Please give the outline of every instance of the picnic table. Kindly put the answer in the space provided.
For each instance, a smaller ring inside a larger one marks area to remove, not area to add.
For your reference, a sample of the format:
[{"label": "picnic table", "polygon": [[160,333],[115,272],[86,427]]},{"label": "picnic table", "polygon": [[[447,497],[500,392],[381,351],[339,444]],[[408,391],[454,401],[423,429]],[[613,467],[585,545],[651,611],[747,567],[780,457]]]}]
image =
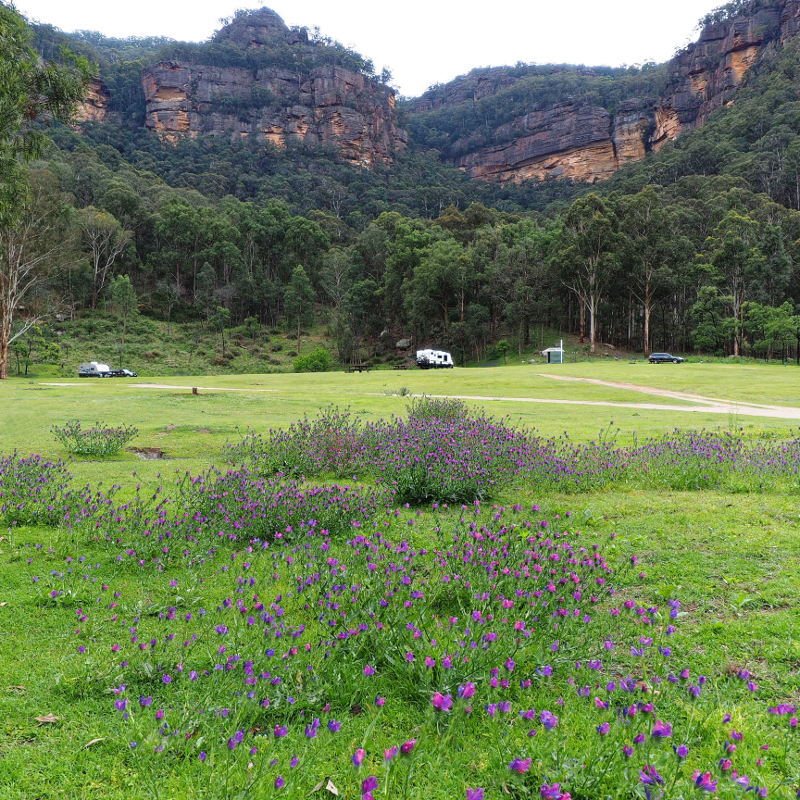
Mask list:
[{"label": "picnic table", "polygon": [[369,372],[370,369],[368,365],[364,364],[351,364],[348,368],[347,372],[358,372],[360,373],[365,371]]}]

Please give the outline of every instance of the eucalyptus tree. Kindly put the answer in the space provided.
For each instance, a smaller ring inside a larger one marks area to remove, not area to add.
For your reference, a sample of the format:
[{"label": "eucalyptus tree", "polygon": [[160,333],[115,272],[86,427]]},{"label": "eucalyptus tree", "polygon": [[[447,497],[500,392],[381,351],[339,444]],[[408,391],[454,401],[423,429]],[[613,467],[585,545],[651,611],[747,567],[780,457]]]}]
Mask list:
[{"label": "eucalyptus tree", "polygon": [[36,124],[37,120],[69,122],[94,73],[94,69],[85,58],[77,58],[66,49],[61,49],[61,64],[42,60],[31,46],[31,34],[23,19],[12,6],[0,4],[0,158],[0,380],[7,377],[9,344],[39,321],[37,313],[26,313],[24,323],[14,332],[14,319],[22,309],[33,305],[31,294],[44,286],[52,272],[72,262],[72,249],[62,247],[64,219],[60,190],[51,180],[48,193],[41,192],[45,180],[33,186],[24,163],[42,155],[47,139]]},{"label": "eucalyptus tree", "polygon": [[589,313],[589,341],[590,351],[595,351],[598,309],[600,302],[619,264],[618,256],[621,239],[618,220],[609,200],[592,193],[575,201],[563,217],[557,260],[561,270],[563,283],[578,296],[582,311],[581,340],[584,335],[583,310]]}]

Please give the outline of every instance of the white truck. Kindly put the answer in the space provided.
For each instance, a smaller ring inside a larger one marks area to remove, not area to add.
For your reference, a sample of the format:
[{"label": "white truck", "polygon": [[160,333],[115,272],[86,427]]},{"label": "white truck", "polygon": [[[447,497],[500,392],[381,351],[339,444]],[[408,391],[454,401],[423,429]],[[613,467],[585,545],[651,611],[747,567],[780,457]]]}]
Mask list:
[{"label": "white truck", "polygon": [[425,349],[416,351],[416,365],[422,369],[433,369],[454,368],[454,363],[450,353],[443,351],[428,349]]}]

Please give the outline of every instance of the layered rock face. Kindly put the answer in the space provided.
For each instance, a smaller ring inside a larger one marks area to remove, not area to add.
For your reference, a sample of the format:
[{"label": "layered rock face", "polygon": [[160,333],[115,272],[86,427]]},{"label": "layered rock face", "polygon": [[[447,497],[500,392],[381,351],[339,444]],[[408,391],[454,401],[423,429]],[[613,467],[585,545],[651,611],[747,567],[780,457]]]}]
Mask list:
[{"label": "layered rock face", "polygon": [[[656,148],[681,132],[704,124],[713,111],[733,102],[738,88],[764,46],[780,34],[782,14],[798,4],[793,0],[781,8],[759,9],[753,16],[707,26],[702,32],[698,41],[684,50],[670,62],[670,85],[666,96],[656,107],[655,112],[659,113],[661,125],[657,123],[653,141]],[[787,20],[787,38],[794,34],[788,33],[794,26]]]},{"label": "layered rock face", "polygon": [[[390,161],[394,150],[403,149],[407,143],[406,133],[395,124],[395,100],[393,91],[355,71],[329,64],[304,72],[268,66],[254,71],[239,67],[218,67],[176,62],[163,62],[143,72],[143,85],[146,101],[146,126],[172,141],[181,136],[218,135],[251,136],[281,147],[292,141],[335,145],[345,159],[365,166]],[[290,31],[273,11],[263,10],[238,19],[219,34],[245,48],[288,52],[302,59],[315,45],[309,45],[304,31]]]},{"label": "layered rock face", "polygon": [[643,158],[645,153],[645,134],[649,124],[648,101],[633,99],[621,105],[616,117],[612,117],[605,109],[567,102],[525,115],[498,129],[495,135],[506,139],[506,143],[483,148],[456,159],[455,164],[473,178],[520,183],[526,180],[553,178],[590,181],[609,177],[623,164]]},{"label": "layered rock face", "polygon": [[108,106],[111,100],[112,95],[105,83],[98,78],[93,78],[90,84],[84,101],[80,103],[76,111],[75,119],[77,123],[86,122],[102,122],[106,120],[108,115]]},{"label": "layered rock face", "polygon": [[[733,102],[745,76],[765,47],[786,43],[800,32],[800,0],[786,0],[747,16],[704,27],[698,41],[681,52],[668,65],[669,75],[667,89],[660,98],[632,98],[619,105],[613,115],[603,108],[580,104],[574,100],[536,107],[479,138],[469,135],[455,143],[454,150],[460,154],[452,162],[473,178],[505,182],[522,182],[529,179],[562,178],[585,181],[604,180],[627,163],[642,159],[648,151],[655,151],[687,130],[703,125],[714,110]],[[502,68],[476,72],[427,93],[415,101],[412,113],[423,113],[478,102],[484,97],[513,89],[518,79]]]}]

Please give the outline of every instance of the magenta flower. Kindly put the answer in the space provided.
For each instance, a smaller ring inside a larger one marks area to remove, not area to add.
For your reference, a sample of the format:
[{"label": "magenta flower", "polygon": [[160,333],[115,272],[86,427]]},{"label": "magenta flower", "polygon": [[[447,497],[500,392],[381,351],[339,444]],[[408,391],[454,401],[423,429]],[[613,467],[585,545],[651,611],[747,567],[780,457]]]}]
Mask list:
[{"label": "magenta flower", "polygon": [[665,723],[658,719],[653,726],[652,737],[657,738],[670,738],[672,735],[672,728],[670,723]]},{"label": "magenta flower", "polygon": [[278,775],[274,783],[276,789],[281,789],[285,785],[285,781],[281,775]]},{"label": "magenta flower", "polygon": [[641,769],[639,771],[639,776],[641,783],[649,785],[664,784],[664,779],[657,771],[653,765],[646,765]]},{"label": "magenta flower", "polygon": [[330,719],[327,726],[330,732],[334,733],[339,731],[341,727],[341,723],[334,719]]},{"label": "magenta flower", "polygon": [[352,757],[352,762],[356,767],[360,767],[362,764],[366,755],[365,749],[358,748]]},{"label": "magenta flower", "polygon": [[400,751],[402,755],[407,755],[411,753],[414,749],[416,744],[417,739],[412,739],[403,743],[400,747]]},{"label": "magenta flower", "polygon": [[604,736],[608,734],[610,729],[610,723],[606,722],[600,725],[596,726],[596,730],[599,735]]},{"label": "magenta flower", "polygon": [[687,745],[681,745],[673,749],[677,756],[682,759],[687,757],[689,751]]},{"label": "magenta flower", "polygon": [[437,711],[448,712],[452,709],[453,704],[452,695],[443,696],[441,693],[437,692],[433,695],[432,704]]},{"label": "magenta flower", "polygon": [[483,788],[479,787],[473,789],[467,788],[466,793],[466,800],[484,800],[484,792]]},{"label": "magenta flower", "polygon": [[571,800],[571,797],[569,793],[562,793],[560,785],[561,784],[556,783],[549,785],[545,784],[541,787],[540,792],[541,796],[547,800]]},{"label": "magenta flower", "polygon": [[468,699],[475,695],[476,689],[476,684],[469,682],[459,687],[458,692],[458,697],[461,699]]},{"label": "magenta flower", "polygon": [[368,776],[362,783],[362,796],[370,792],[378,787],[378,782],[377,778],[373,776]]},{"label": "magenta flower", "polygon": [[384,758],[386,762],[392,761],[398,752],[398,746],[392,746],[384,751]]},{"label": "magenta flower", "polygon": [[521,774],[528,772],[531,766],[532,760],[531,758],[525,759],[515,758],[509,765],[509,769],[516,773]]},{"label": "magenta flower", "polygon": [[363,674],[366,676],[371,676],[375,674],[375,672],[374,668],[369,665],[364,666]]},{"label": "magenta flower", "polygon": [[413,652],[407,652],[405,655],[406,660],[410,663],[414,662],[415,658]]},{"label": "magenta flower", "polygon": [[551,730],[558,725],[558,721],[559,721],[557,716],[548,711],[544,710],[545,711],[540,712],[540,720],[544,726],[546,730]]},{"label": "magenta flower", "polygon": [[275,739],[284,737],[288,735],[288,726],[283,726],[276,724],[274,731],[274,735]]},{"label": "magenta flower", "polygon": [[699,770],[694,772],[693,777],[696,786],[703,791],[714,792],[717,790],[717,781],[712,781],[710,772],[701,773]]}]

